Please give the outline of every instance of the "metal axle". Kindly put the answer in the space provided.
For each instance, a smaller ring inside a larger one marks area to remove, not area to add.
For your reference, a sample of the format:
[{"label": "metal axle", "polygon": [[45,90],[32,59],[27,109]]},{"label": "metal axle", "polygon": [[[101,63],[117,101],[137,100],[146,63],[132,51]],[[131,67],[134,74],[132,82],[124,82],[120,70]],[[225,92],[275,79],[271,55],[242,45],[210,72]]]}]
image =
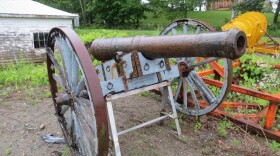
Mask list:
[{"label": "metal axle", "polygon": [[119,52],[128,53],[134,51],[138,51],[142,53],[147,59],[164,58],[187,57],[222,57],[232,59],[236,59],[243,55],[246,49],[246,37],[244,32],[236,29],[234,29],[224,32],[211,33],[207,34],[189,35],[163,36],[148,36],[150,37],[143,36],[120,38],[96,39],[92,44],[90,50],[96,59],[103,61],[109,60],[114,58]]}]

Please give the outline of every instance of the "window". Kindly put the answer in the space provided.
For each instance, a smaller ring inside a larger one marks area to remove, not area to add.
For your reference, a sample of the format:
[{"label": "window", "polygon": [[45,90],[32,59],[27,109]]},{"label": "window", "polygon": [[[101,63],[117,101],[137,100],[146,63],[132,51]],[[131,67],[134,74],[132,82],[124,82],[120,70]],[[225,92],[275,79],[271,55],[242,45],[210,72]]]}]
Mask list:
[{"label": "window", "polygon": [[48,33],[33,33],[34,44],[34,48],[42,48],[46,47],[47,37],[48,37]]}]

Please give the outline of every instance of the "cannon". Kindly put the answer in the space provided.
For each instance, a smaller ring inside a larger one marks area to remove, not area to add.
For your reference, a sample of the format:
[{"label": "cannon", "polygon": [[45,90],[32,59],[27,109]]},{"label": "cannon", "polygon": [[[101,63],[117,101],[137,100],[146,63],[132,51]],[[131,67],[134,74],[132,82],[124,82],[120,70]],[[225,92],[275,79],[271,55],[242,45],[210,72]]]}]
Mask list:
[{"label": "cannon", "polygon": [[[94,67],[90,55],[76,33],[72,30],[65,27],[58,27],[51,30],[48,37],[47,48],[47,66],[51,92],[56,115],[66,141],[71,150],[74,155],[107,155],[109,148],[109,134],[111,134],[111,139],[115,155],[120,155],[120,146],[118,140],[118,136],[153,123],[159,122],[168,117],[174,119],[176,125],[178,136],[181,132],[176,110],[186,114],[196,116],[205,114],[215,109],[224,99],[229,90],[232,75],[231,66],[231,59],[235,59],[244,54],[246,47],[246,36],[242,31],[235,29],[224,32],[189,35],[187,28],[194,23],[189,21],[189,26],[186,22],[174,24],[165,28],[160,36],[142,36],[125,38],[97,39],[91,45],[90,51],[96,59],[99,59],[102,63]],[[112,104],[112,100],[124,97],[146,91],[158,89],[159,88],[162,95],[162,100],[160,117],[120,132],[117,132]],[[225,60],[221,69],[224,75],[221,79],[225,85],[220,90],[220,92],[213,92],[211,87],[207,86],[202,78],[197,74],[196,69],[203,68],[208,64],[214,63],[219,64],[219,60]],[[176,32],[175,28],[180,24],[183,24],[182,35],[166,35],[169,31]],[[172,108],[169,114],[166,110],[166,103],[170,103]],[[199,102],[207,103],[208,107],[200,107]],[[183,96],[182,101],[178,101],[178,96]]]}]

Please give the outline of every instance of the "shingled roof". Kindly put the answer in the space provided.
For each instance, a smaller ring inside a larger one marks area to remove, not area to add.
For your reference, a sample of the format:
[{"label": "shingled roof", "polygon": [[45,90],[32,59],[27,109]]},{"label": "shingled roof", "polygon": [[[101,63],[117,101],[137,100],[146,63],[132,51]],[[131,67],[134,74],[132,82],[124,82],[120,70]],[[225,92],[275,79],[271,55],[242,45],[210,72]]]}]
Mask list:
[{"label": "shingled roof", "polygon": [[73,14],[63,11],[53,8],[35,1],[29,0],[0,0],[0,17],[18,17],[41,18],[73,18],[79,16],[74,14]]}]

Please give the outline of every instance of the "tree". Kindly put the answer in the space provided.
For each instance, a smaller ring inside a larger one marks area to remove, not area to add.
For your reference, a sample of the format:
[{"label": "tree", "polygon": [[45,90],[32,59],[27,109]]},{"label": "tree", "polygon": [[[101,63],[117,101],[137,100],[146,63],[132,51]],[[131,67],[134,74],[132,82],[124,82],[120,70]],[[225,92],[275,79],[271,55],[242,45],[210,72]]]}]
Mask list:
[{"label": "tree", "polygon": [[165,9],[166,18],[170,20],[174,20],[175,18],[186,17],[187,17],[188,10],[189,11],[194,11],[197,6],[199,6],[199,4],[200,0],[168,0],[165,4],[164,11]]},{"label": "tree", "polygon": [[95,21],[100,24],[103,24],[111,29],[112,27],[117,28],[138,27],[141,19],[145,18],[144,14],[145,8],[143,4],[142,5],[141,0],[113,0],[115,1],[107,0],[96,0],[93,4],[95,16]]},{"label": "tree", "polygon": [[147,11],[151,12],[153,14],[153,18],[155,18],[159,17],[159,13],[160,15],[163,11],[167,3],[167,1],[163,0],[149,0],[147,6]]},{"label": "tree", "polygon": [[[235,4],[231,7],[233,8],[231,9],[241,11],[241,13],[243,13],[251,11],[256,11],[261,12],[263,8],[264,4],[264,0],[246,0],[240,3],[236,4]],[[233,0],[235,1],[237,0]]]},{"label": "tree", "polygon": [[104,25],[111,28],[114,27],[124,28],[125,27],[138,27],[141,19],[145,17],[144,15],[145,7],[141,2],[141,0],[113,0],[115,1],[109,0],[37,0],[40,2],[53,7],[59,9],[69,12],[75,13],[79,13],[83,25],[96,23]]},{"label": "tree", "polygon": [[92,4],[92,0],[55,0],[36,0],[39,2],[55,8],[69,12],[74,13],[78,13],[81,19],[82,24],[87,24],[91,23],[93,19],[92,17],[93,17],[91,13],[93,12],[93,8],[89,5],[87,4]]},{"label": "tree", "polygon": [[280,10],[280,1],[277,2],[277,6],[274,16],[273,23],[275,27],[277,27],[277,23],[278,17]]}]

